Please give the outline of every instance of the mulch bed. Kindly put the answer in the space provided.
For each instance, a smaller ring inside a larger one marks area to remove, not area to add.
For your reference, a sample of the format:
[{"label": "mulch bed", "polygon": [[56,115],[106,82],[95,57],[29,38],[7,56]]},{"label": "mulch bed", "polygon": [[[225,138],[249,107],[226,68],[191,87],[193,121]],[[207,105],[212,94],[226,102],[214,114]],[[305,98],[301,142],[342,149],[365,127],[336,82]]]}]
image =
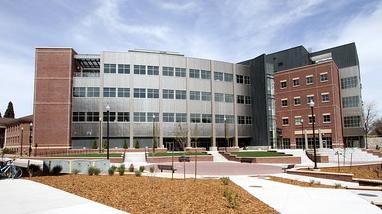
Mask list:
[{"label": "mulch bed", "polygon": [[[76,175],[45,176],[26,178],[25,179],[31,180],[51,186],[77,195],[130,213],[278,213],[278,212],[253,196],[243,189],[231,181],[228,185],[224,185],[220,179],[199,179],[195,181],[194,179],[177,179],[163,178],[147,176],[138,177],[126,174],[122,176],[118,175],[111,176],[105,175],[100,176]],[[222,195],[225,188],[231,189],[233,197],[237,192],[239,196],[237,209],[230,208],[227,199]]]}]

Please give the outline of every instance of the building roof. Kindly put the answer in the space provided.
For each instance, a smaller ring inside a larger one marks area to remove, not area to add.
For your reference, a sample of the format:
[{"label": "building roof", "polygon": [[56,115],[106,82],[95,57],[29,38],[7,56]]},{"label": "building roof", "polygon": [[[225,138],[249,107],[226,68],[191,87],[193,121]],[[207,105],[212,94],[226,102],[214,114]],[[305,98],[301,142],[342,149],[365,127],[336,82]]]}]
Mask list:
[{"label": "building roof", "polygon": [[21,118],[14,119],[16,118],[0,118],[0,126],[7,127],[15,124],[22,123],[29,123],[33,122],[33,115],[28,115],[30,116],[26,116]]}]

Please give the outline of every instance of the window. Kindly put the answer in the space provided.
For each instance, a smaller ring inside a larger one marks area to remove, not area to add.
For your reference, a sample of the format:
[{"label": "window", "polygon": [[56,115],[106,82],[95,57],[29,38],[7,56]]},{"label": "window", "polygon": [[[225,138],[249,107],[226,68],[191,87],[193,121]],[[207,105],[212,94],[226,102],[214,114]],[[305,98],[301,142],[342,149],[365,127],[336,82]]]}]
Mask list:
[{"label": "window", "polygon": [[359,116],[345,116],[344,119],[344,127],[348,128],[349,127],[361,127],[361,117]]},{"label": "window", "polygon": [[309,124],[312,124],[313,122],[316,123],[315,118],[315,116],[312,117],[310,114],[309,119]]},{"label": "window", "polygon": [[202,100],[205,101],[211,101],[211,92],[201,92]]},{"label": "window", "polygon": [[118,73],[121,74],[130,74],[130,65],[126,64],[119,64],[118,67]]},{"label": "window", "polygon": [[323,121],[324,123],[328,123],[331,122],[330,114],[323,114]]},{"label": "window", "polygon": [[146,89],[139,88],[135,88],[134,91],[134,98],[146,98]]},{"label": "window", "polygon": [[90,122],[98,122],[99,120],[99,112],[87,112],[87,121]]},{"label": "window", "polygon": [[174,122],[174,113],[163,113],[163,122]]},{"label": "window", "polygon": [[147,89],[147,98],[159,98],[159,89]]},{"label": "window", "polygon": [[224,115],[215,115],[215,123],[224,123]]},{"label": "window", "polygon": [[85,112],[73,112],[73,122],[84,122],[85,120]]},{"label": "window", "polygon": [[328,74],[326,73],[322,73],[321,75],[320,73],[320,78],[321,82],[325,82],[328,81]]},{"label": "window", "polygon": [[159,113],[155,112],[156,113],[152,112],[148,112],[147,115],[147,122],[154,122],[154,120],[153,116],[155,115],[155,121],[158,122],[159,120]]},{"label": "window", "polygon": [[190,91],[190,100],[200,100],[200,92],[198,91]]},{"label": "window", "polygon": [[237,119],[238,119],[237,122],[239,124],[245,124],[245,116],[238,116]]},{"label": "window", "polygon": [[200,78],[200,70],[193,69],[189,69],[189,77],[192,78]]},{"label": "window", "polygon": [[279,62],[278,65],[278,67],[283,66],[283,62]]},{"label": "window", "polygon": [[294,80],[293,78],[293,86],[295,87],[300,85],[299,80],[299,78],[295,78]]},{"label": "window", "polygon": [[233,94],[225,94],[225,102],[229,103],[233,103],[234,102],[234,98]]},{"label": "window", "polygon": [[322,102],[329,102],[329,93],[323,93],[321,94],[322,100]]},{"label": "window", "polygon": [[282,125],[284,126],[289,125],[289,119],[287,118],[282,118]]},{"label": "window", "polygon": [[282,101],[281,99],[281,106],[283,107],[287,107],[288,106],[288,102],[287,99],[283,99]]},{"label": "window", "polygon": [[105,97],[116,97],[116,88],[110,88],[106,87],[108,88],[104,88],[103,95]]},{"label": "window", "polygon": [[172,67],[163,67],[163,76],[174,76],[174,68]]},{"label": "window", "polygon": [[87,90],[87,97],[99,97],[100,93],[100,88],[98,87],[88,87]]},{"label": "window", "polygon": [[313,84],[313,76],[307,76],[306,79],[306,84]]},{"label": "window", "polygon": [[234,115],[226,115],[226,123],[233,124],[234,122]]},{"label": "window", "polygon": [[174,99],[174,90],[163,89],[163,99]]},{"label": "window", "polygon": [[184,68],[175,68],[175,76],[180,77],[186,77],[186,69]]},{"label": "window", "polygon": [[187,122],[187,114],[185,113],[176,113],[176,122]]},{"label": "window", "polygon": [[224,81],[229,82],[233,82],[233,74],[228,73],[224,73]]},{"label": "window", "polygon": [[128,112],[118,112],[117,115],[117,121],[120,122],[129,122],[130,120],[130,113]]},{"label": "window", "polygon": [[285,80],[280,82],[281,86],[281,90],[282,89],[287,87],[286,81]]},{"label": "window", "polygon": [[211,71],[203,70],[201,70],[201,78],[204,79],[211,79]]},{"label": "window", "polygon": [[[113,122],[114,121],[116,120],[116,112],[109,112],[109,121]],[[107,112],[104,112],[103,115],[103,121],[106,122],[108,121],[108,117]]]},{"label": "window", "polygon": [[351,76],[353,77],[342,78],[341,81],[341,89],[344,89],[357,87],[358,83],[358,77],[356,76]]},{"label": "window", "polygon": [[244,104],[245,102],[245,100],[243,95],[237,95],[237,103],[240,104]]},{"label": "window", "polygon": [[193,123],[199,123],[202,121],[200,119],[201,115],[199,114],[190,114],[190,122]]},{"label": "window", "polygon": [[212,115],[210,114],[202,114],[202,123],[212,123]]},{"label": "window", "polygon": [[296,138],[296,148],[299,149],[304,149],[305,145],[305,138]]},{"label": "window", "polygon": [[248,84],[247,85],[251,84],[251,80],[249,76],[244,76],[244,84]]},{"label": "window", "polygon": [[301,125],[301,120],[302,118],[298,116],[299,117],[295,117],[295,125]]},{"label": "window", "polygon": [[215,70],[214,75],[214,80],[217,81],[223,81],[223,73],[221,72],[216,72]]},{"label": "window", "polygon": [[250,105],[251,103],[251,97],[249,96],[245,96],[245,104],[246,104]]},{"label": "window", "polygon": [[218,102],[224,102],[224,94],[222,93],[215,93],[215,101]]},{"label": "window", "polygon": [[146,113],[144,112],[134,112],[134,122],[146,122]]},{"label": "window", "polygon": [[282,139],[283,143],[283,148],[286,149],[290,149],[290,138],[284,138]]},{"label": "window", "polygon": [[130,88],[118,88],[118,97],[130,97]]},{"label": "window", "polygon": [[301,104],[301,101],[300,97],[295,97],[294,100],[294,105],[297,106]]},{"label": "window", "polygon": [[358,107],[359,105],[359,96],[352,96],[350,97],[344,97],[342,98],[342,102],[343,108],[349,108]]},{"label": "window", "polygon": [[186,99],[186,91],[184,90],[176,90],[176,99]]},{"label": "window", "polygon": [[312,100],[314,103],[314,95],[308,95],[307,98],[308,105]]},{"label": "window", "polygon": [[252,117],[250,116],[246,116],[246,124],[252,124]]},{"label": "window", "polygon": [[146,66],[144,65],[134,65],[134,74],[136,74],[145,75],[146,73]]},{"label": "window", "polygon": [[116,64],[104,64],[104,73],[116,73]]},{"label": "window", "polygon": [[243,84],[244,82],[244,76],[240,75],[236,75],[236,82],[240,84]]},{"label": "window", "polygon": [[147,74],[150,75],[159,75],[159,66],[147,66]]},{"label": "window", "polygon": [[85,97],[86,95],[86,88],[84,87],[74,87],[73,90],[73,97]]}]

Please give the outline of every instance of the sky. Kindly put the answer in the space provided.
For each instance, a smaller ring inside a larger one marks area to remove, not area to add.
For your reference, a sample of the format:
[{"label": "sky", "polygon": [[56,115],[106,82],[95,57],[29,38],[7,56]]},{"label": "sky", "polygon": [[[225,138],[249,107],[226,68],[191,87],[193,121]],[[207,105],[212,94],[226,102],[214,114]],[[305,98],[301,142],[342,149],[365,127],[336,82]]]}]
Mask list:
[{"label": "sky", "polygon": [[[301,45],[315,51],[355,42],[357,48],[360,65],[363,102],[375,102],[377,109],[382,108],[382,88],[379,82],[382,78],[380,67],[382,44],[382,1],[377,0],[208,0],[47,0],[0,0],[0,112],[3,117],[9,102],[13,103],[16,118],[33,114],[34,79],[35,65],[35,47],[73,47],[79,54],[98,54],[102,51],[126,51],[136,49],[144,49],[179,52],[187,56],[235,63],[254,58],[263,53],[268,54]],[[382,109],[378,113],[382,117]]]}]

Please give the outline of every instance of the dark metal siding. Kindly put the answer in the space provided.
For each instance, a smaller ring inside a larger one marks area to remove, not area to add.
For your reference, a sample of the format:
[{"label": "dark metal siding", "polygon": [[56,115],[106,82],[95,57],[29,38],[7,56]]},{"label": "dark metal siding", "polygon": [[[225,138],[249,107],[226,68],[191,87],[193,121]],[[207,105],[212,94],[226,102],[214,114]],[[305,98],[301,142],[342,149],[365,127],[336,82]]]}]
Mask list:
[{"label": "dark metal siding", "polygon": [[355,43],[350,43],[348,44],[331,48],[324,50],[311,53],[311,56],[315,56],[320,55],[327,53],[332,53],[332,58],[333,60],[336,64],[339,69],[353,66],[357,66],[359,65],[359,61],[356,47]]}]

